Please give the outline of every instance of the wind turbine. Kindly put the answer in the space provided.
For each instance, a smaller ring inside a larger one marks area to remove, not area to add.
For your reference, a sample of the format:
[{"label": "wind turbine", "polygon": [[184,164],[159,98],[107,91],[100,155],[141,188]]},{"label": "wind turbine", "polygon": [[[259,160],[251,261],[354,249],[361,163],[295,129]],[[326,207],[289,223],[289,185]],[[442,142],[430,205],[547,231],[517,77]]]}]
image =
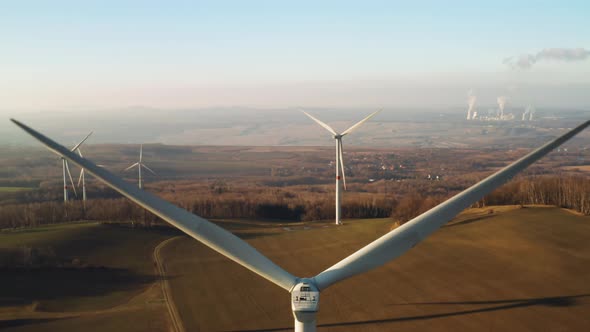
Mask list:
[{"label": "wind turbine", "polygon": [[80,157],[42,134],[13,119],[15,124],[40,141],[52,151],[73,162],[134,202],[216,251],[289,292],[296,332],[308,332],[316,330],[316,316],[319,308],[320,292],[336,283],[380,266],[402,255],[427,237],[463,210],[506,182],[518,173],[589,126],[590,121],[585,122],[567,133],[544,145],[439,205],[387,233],[314,277],[300,278],[293,275],[281,268],[244,241],[226,230],[204,219],[174,205],[157,196],[139,189],[88,160]]},{"label": "wind turbine", "polygon": [[335,207],[335,221],[336,225],[342,225],[341,216],[341,186],[340,182],[341,178],[344,186],[344,190],[346,190],[345,172],[344,170],[343,153],[342,137],[350,133],[376,114],[380,112],[379,110],[366,117],[341,133],[338,133],[332,128],[323,122],[304,111],[301,111],[314,121],[331,133],[336,141],[336,160],[335,164],[336,174]]},{"label": "wind turbine", "polygon": [[157,174],[144,164],[142,162],[142,146],[144,145],[140,145],[139,161],[130,166],[123,171],[126,171],[136,166],[138,167],[138,186],[141,190],[142,188],[142,173],[141,168],[143,167],[150,172],[155,175]]},{"label": "wind turbine", "polygon": [[[87,197],[86,193],[85,174],[85,170],[86,169],[82,168],[81,169],[77,185],[79,188],[81,183],[82,184],[82,188],[83,200],[84,208],[86,207],[86,203]],[[79,156],[83,158],[83,155],[81,151],[81,148],[78,148],[77,151],[79,155]],[[104,165],[98,164],[96,165],[99,167],[104,167]]]},{"label": "wind turbine", "polygon": [[[70,182],[72,186],[72,190],[74,191],[74,195],[77,196],[77,195],[74,183],[71,174],[68,163],[66,159],[62,157],[61,159],[62,161],[63,185],[64,183],[64,202],[68,202],[68,187],[67,183],[66,174],[66,172],[70,180]],[[74,152],[79,149],[80,146],[91,136],[93,132],[91,131],[86,137],[73,147],[70,151]]]}]

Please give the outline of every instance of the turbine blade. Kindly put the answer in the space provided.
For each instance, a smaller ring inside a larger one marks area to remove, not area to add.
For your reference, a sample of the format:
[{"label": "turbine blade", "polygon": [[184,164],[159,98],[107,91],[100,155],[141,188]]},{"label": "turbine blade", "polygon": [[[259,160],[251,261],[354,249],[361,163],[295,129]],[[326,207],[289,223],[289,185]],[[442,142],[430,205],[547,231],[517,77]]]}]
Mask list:
[{"label": "turbine blade", "polygon": [[302,112],[317,123],[321,126],[328,130],[331,133],[336,136],[337,135],[338,135],[335,130],[334,130],[329,126],[323,122],[318,119],[314,117],[308,113],[302,110],[300,111]]},{"label": "turbine blade", "polygon": [[152,174],[157,175],[156,173],[144,164],[143,163],[139,165],[143,167],[146,169],[152,173]]},{"label": "turbine blade", "polygon": [[339,139],[339,156],[341,169],[343,180],[344,190],[346,190],[346,181],[344,165],[343,158],[343,146],[342,139]]},{"label": "turbine blade", "polygon": [[143,162],[142,161],[142,150],[143,146],[141,143],[140,148],[139,163]]},{"label": "turbine blade", "polygon": [[74,151],[80,147],[93,133],[92,130],[86,137],[73,147],[70,151]]},{"label": "turbine blade", "polygon": [[84,169],[82,168],[80,172],[79,179],[77,185],[79,188],[80,186],[80,184],[84,175]]},{"label": "turbine blade", "polygon": [[362,120],[358,122],[346,130],[342,133],[343,136],[350,133],[357,128],[362,124],[381,111],[382,110],[377,110],[379,111],[374,112],[366,117]]},{"label": "turbine blade", "polygon": [[552,150],[583,130],[590,125],[590,120],[552,141],[542,146],[464,191],[397,228],[391,231],[314,277],[318,287],[322,290],[337,282],[380,266],[398,257],[413,247],[462,211],[504,183],[534,162],[547,154]]},{"label": "turbine blade", "polygon": [[150,193],[141,190],[104,169],[98,167],[93,163],[86,159],[81,158],[45,136],[15,120],[11,119],[14,123],[48,147],[52,151],[70,160],[109,186],[139,205],[145,208],[192,237],[239,264],[256,273],[289,292],[294,286],[298,279],[274,263],[247,243],[224,229],[208,221],[174,205]]},{"label": "turbine blade", "polygon": [[71,173],[69,167],[67,159],[65,163],[67,173],[70,180],[71,186],[72,184],[72,189],[74,193],[75,197],[77,197],[77,193],[75,187]]},{"label": "turbine blade", "polygon": [[134,167],[139,165],[139,163],[137,162],[133,164],[125,169],[123,170],[126,171]]}]

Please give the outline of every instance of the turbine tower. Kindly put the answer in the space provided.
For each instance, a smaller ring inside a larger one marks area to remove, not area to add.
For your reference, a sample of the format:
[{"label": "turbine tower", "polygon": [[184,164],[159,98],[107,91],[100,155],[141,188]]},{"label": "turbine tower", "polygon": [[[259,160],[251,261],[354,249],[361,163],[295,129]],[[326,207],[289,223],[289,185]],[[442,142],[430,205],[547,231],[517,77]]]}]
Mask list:
[{"label": "turbine tower", "polygon": [[345,174],[344,169],[343,155],[342,138],[357,128],[376,114],[380,112],[380,110],[371,114],[362,120],[352,126],[340,134],[323,122],[304,111],[302,111],[303,113],[330,132],[336,141],[336,160],[335,164],[336,174],[335,207],[335,221],[336,225],[342,225],[341,216],[341,177],[344,186],[344,190],[346,190]]},{"label": "turbine tower", "polygon": [[[79,179],[77,186],[80,187],[80,182],[82,185],[82,196],[84,204],[85,204],[87,198],[86,194],[85,175],[85,171],[83,167],[80,172]],[[80,149],[77,150],[77,151],[80,157],[83,158],[84,158],[82,153]]]},{"label": "turbine tower", "polygon": [[[81,184],[82,186],[82,194],[84,209],[86,208],[86,204],[87,196],[86,192],[85,175],[85,169],[81,168],[79,179],[77,185],[79,188]],[[77,151],[80,157],[84,158],[80,148],[78,148]],[[104,165],[99,164],[96,166],[100,167],[104,167]]]},{"label": "turbine tower", "polygon": [[[77,195],[74,184],[69,167],[68,163],[66,159],[62,157],[61,159],[62,161],[63,184],[64,192],[64,202],[67,202],[69,197],[68,196],[68,187],[67,183],[66,174],[66,172],[70,180],[70,182],[72,186],[72,190],[74,191],[74,195],[77,196]],[[69,151],[74,152],[79,149],[80,146],[91,136],[93,132],[91,131],[86,137],[73,147],[73,148]]]},{"label": "turbine tower", "polygon": [[139,161],[130,166],[123,171],[126,171],[136,166],[138,167],[138,185],[141,190],[142,188],[142,173],[141,168],[143,167],[150,172],[155,175],[157,174],[143,163],[142,160],[142,149],[143,145],[140,145]]},{"label": "turbine tower", "polygon": [[42,134],[13,119],[15,124],[48,147],[52,151],[78,165],[115,190],[200,242],[237,263],[266,279],[290,293],[291,308],[293,313],[295,332],[316,332],[316,318],[319,307],[320,293],[336,283],[366,272],[383,265],[402,255],[425,239],[461,212],[503,184],[530,165],[544,156],[589,126],[590,121],[585,122],[557,138],[547,143],[437,206],[394,229],[313,277],[306,278],[296,277],[270,260],[246,242],[224,229],[209,221],[170,203],[155,195],[139,189],[86,159],[80,157]]}]

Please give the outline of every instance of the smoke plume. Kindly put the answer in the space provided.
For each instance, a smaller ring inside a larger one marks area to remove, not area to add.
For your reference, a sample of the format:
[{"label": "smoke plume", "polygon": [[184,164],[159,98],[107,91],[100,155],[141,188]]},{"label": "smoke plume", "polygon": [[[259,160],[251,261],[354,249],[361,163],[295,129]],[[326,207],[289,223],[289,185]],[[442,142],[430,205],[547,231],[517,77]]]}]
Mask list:
[{"label": "smoke plume", "polygon": [[477,98],[473,93],[473,89],[470,89],[468,93],[468,107],[467,120],[472,119],[476,116],[473,115],[473,111]]},{"label": "smoke plume", "polygon": [[513,68],[525,69],[529,69],[536,63],[540,61],[550,60],[567,62],[582,61],[590,58],[590,51],[583,48],[547,48],[535,54],[524,54],[519,56],[515,56],[504,59],[503,63]]},{"label": "smoke plume", "polygon": [[503,116],[504,110],[506,103],[507,100],[505,96],[499,96],[501,97],[497,97],[497,101],[500,111],[500,116]]}]

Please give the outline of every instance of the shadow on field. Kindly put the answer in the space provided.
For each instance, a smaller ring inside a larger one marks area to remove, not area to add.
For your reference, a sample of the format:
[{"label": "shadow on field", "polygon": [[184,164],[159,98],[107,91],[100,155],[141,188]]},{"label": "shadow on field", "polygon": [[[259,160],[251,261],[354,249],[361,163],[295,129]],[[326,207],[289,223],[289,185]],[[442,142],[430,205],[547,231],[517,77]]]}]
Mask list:
[{"label": "shadow on field", "polygon": [[60,308],[45,307],[44,301],[57,300],[67,298],[100,296],[125,290],[140,288],[155,281],[157,277],[152,275],[146,275],[138,274],[128,269],[101,267],[12,267],[8,268],[0,268],[0,284],[8,287],[3,287],[0,296],[0,307],[29,304],[41,301],[35,305],[36,310],[52,311]]},{"label": "shadow on field", "polygon": [[244,240],[262,237],[268,236],[272,236],[280,234],[281,233],[257,232],[246,232],[234,231],[233,234]]},{"label": "shadow on field", "polygon": [[576,305],[576,300],[580,298],[590,297],[590,294],[580,294],[571,296],[551,297],[524,299],[496,300],[492,301],[460,301],[452,302],[454,301],[444,302],[425,302],[407,303],[391,304],[394,305],[399,305],[403,306],[408,305],[475,305],[498,304],[519,303],[524,304],[521,306],[533,305],[558,306],[571,306]]},{"label": "shadow on field", "polygon": [[465,225],[480,221],[482,221],[492,217],[494,217],[498,214],[490,214],[488,215],[481,216],[470,218],[469,218],[465,220],[450,224],[445,225],[442,227],[451,227]]},{"label": "shadow on field", "polygon": [[20,319],[4,320],[0,320],[0,329],[23,326],[28,325],[35,324],[39,324],[51,322],[61,320],[68,319],[70,318],[46,318],[44,319]]},{"label": "shadow on field", "polygon": [[[470,301],[448,302],[429,302],[413,303],[391,304],[394,305],[413,305],[417,306],[422,305],[496,305],[489,307],[474,309],[464,310],[433,314],[391,318],[359,321],[318,324],[318,327],[330,327],[351,326],[399,322],[433,319],[454,316],[473,314],[478,313],[512,309],[517,308],[535,306],[570,307],[578,304],[578,299],[586,297],[590,297],[590,294],[579,294],[570,296],[550,297],[523,299],[500,300],[488,301]],[[241,332],[262,331],[280,331],[293,329],[291,327],[276,328],[263,330],[259,329],[249,330],[236,330]]]}]

